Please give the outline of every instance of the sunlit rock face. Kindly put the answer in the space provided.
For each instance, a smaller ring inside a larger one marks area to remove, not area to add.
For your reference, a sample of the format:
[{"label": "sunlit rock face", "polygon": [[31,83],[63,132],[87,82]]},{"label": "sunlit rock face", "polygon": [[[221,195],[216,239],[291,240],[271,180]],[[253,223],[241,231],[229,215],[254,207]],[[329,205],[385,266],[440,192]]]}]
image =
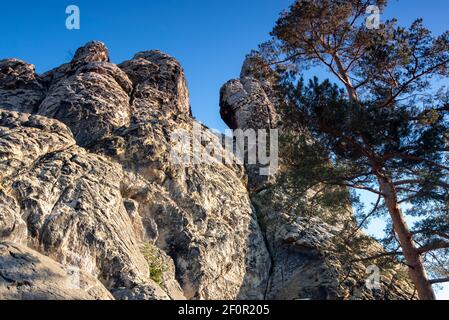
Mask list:
[{"label": "sunlit rock face", "polygon": [[45,97],[45,89],[35,73],[35,66],[17,59],[0,60],[0,100],[2,104],[2,109],[7,110],[15,110],[20,112],[31,113],[35,112],[37,108]]},{"label": "sunlit rock face", "polygon": [[10,242],[0,242],[0,300],[7,300],[112,300],[113,296],[96,278],[86,272],[67,268],[67,267],[25,246]]},{"label": "sunlit rock face", "polygon": [[[37,279],[48,268],[58,269],[59,274],[74,266],[97,282],[102,289],[95,293],[69,292],[59,283],[34,281],[32,290],[21,292],[17,289],[7,291],[9,283],[0,283],[0,296],[5,299],[32,298],[65,299],[78,298],[104,299],[113,297],[122,299],[264,299],[271,261],[247,191],[244,171],[241,166],[217,163],[210,165],[175,164],[168,158],[172,147],[171,134],[181,128],[190,133],[196,123],[191,116],[189,95],[183,69],[175,59],[159,51],[147,51],[136,54],[134,58],[119,65],[110,63],[107,48],[101,42],[91,42],[77,51],[72,61],[42,75],[36,75],[33,66],[17,60],[3,60],[0,66],[0,241],[8,241],[30,255],[39,257],[33,276]],[[11,260],[16,269],[14,277],[21,277],[20,265]],[[213,139],[216,135],[204,128],[205,135]],[[149,245],[155,250],[148,253]]]}]

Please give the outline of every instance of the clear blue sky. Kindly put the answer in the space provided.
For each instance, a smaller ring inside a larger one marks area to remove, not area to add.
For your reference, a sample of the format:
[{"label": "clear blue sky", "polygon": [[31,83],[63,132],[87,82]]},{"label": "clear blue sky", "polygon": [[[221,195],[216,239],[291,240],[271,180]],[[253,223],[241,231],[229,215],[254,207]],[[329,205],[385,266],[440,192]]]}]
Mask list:
[{"label": "clear blue sky", "polygon": [[[8,57],[16,57],[36,65],[37,71],[41,73],[68,61],[71,55],[78,47],[91,40],[100,40],[106,43],[110,51],[112,61],[117,63],[130,58],[138,51],[152,49],[160,49],[176,57],[182,64],[186,72],[191,95],[191,103],[195,117],[210,127],[223,131],[226,127],[219,117],[219,89],[227,81],[238,76],[245,55],[268,37],[270,31],[280,12],[291,4],[293,0],[145,0],[129,1],[43,0],[18,1],[2,1],[0,8],[0,59]],[[424,18],[425,24],[437,34],[449,29],[449,0],[390,0],[389,6],[382,18],[397,17],[401,24],[408,24],[418,17]],[[70,31],[65,28],[65,8],[71,4],[79,5],[81,12],[81,30]],[[321,79],[329,76],[319,69],[305,75],[310,76],[317,74]],[[371,226],[370,231],[378,235],[383,224],[378,223]],[[449,285],[441,295],[449,299]]]},{"label": "clear blue sky", "polygon": [[[127,1],[49,0],[43,1],[35,0],[19,1],[2,1],[0,8],[0,32],[2,43],[0,50],[0,58],[17,57],[35,64],[38,72],[43,72],[67,61],[72,53],[80,46],[91,40],[100,40],[105,42],[110,50],[112,61],[117,63],[130,58],[139,50],[158,49],[163,50],[179,59],[186,71],[191,94],[191,101],[194,115],[208,126],[223,131],[225,127],[219,116],[218,107],[219,89],[226,81],[238,76],[243,59],[248,52],[266,39],[280,12],[291,4],[293,0],[145,0]],[[415,17],[423,17],[427,25],[438,34],[448,28],[449,0],[391,0],[385,17],[394,16],[398,17],[401,23],[410,23]],[[70,31],[65,28],[65,8],[70,4],[79,5],[81,12],[81,29],[77,31]],[[322,72],[318,72],[321,77],[327,77]]]},{"label": "clear blue sky", "polygon": [[[245,55],[266,38],[280,11],[289,6],[291,0],[231,0],[227,1],[209,0],[171,0],[101,1],[72,0],[68,1],[54,0],[36,1],[2,1],[0,8],[0,20],[2,44],[0,48],[0,59],[6,57],[18,57],[36,65],[38,72],[43,72],[68,60],[71,52],[90,40],[101,40],[109,47],[112,61],[117,63],[132,57],[134,53],[142,50],[159,49],[176,57],[182,64],[186,72],[191,95],[191,101],[195,116],[209,126],[221,130],[225,128],[219,116],[218,98],[220,87],[228,80],[238,75]],[[68,31],[65,27],[65,7],[70,4],[77,4],[81,11],[81,29],[77,31]]]}]

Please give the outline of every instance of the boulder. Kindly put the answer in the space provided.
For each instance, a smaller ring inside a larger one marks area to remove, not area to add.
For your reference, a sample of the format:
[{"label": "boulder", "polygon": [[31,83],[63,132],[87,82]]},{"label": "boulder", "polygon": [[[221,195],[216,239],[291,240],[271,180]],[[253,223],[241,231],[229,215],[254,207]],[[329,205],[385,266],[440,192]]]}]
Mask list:
[{"label": "boulder", "polygon": [[74,267],[66,267],[43,255],[26,247],[10,242],[0,242],[0,300],[108,300],[112,300],[113,297],[107,289],[96,279],[89,274]]}]

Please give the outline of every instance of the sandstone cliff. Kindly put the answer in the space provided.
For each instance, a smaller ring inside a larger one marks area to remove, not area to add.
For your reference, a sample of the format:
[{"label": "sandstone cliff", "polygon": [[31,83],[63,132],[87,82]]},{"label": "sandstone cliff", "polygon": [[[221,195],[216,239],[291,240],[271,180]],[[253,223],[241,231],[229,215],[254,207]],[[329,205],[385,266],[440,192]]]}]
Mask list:
[{"label": "sandstone cliff", "polygon": [[[279,212],[268,199],[261,197],[260,185],[268,182],[254,175],[252,168],[224,163],[179,165],[170,160],[171,134],[181,129],[189,133],[206,149],[202,139],[216,141],[216,135],[203,126],[204,138],[192,134],[198,124],[191,116],[189,95],[183,70],[175,59],[159,51],[142,52],[119,65],[110,63],[107,48],[101,42],[91,42],[77,51],[72,61],[42,75],[36,75],[33,65],[14,59],[0,60],[0,299],[307,299],[356,298],[399,299],[411,297],[411,289],[406,281],[395,281],[398,265],[385,270],[383,289],[377,292],[363,288],[365,266],[360,263],[348,277],[338,258],[332,256],[333,236],[339,233],[339,226],[330,226],[318,217],[312,221]],[[222,92],[222,114],[232,128],[260,127],[269,128],[276,125],[276,103],[269,91],[269,83],[251,73],[251,64],[246,64],[241,78],[226,85]],[[366,250],[376,249],[379,245],[371,241]],[[78,284],[72,287],[73,271]]]}]

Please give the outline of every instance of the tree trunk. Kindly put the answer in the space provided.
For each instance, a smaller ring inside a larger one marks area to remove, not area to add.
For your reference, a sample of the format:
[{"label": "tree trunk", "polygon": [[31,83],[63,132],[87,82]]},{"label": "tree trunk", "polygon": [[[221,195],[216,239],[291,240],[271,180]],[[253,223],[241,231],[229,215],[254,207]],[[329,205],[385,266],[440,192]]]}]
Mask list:
[{"label": "tree trunk", "polygon": [[358,96],[356,91],[351,84],[349,79],[348,78],[349,84],[345,84],[346,89],[350,100],[351,102],[355,102],[358,101]]},{"label": "tree trunk", "polygon": [[394,231],[397,235],[406,262],[408,266],[409,275],[416,288],[418,295],[421,300],[437,300],[433,290],[432,285],[428,278],[419,252],[414,243],[412,235],[406,223],[399,204],[396,190],[394,184],[387,178],[378,176],[378,178],[381,190],[384,195],[385,202],[392,220]]},{"label": "tree trunk", "polygon": [[339,74],[344,85],[345,85],[348,96],[351,102],[355,102],[358,101],[358,95],[356,90],[353,85],[352,86],[351,80],[344,67],[338,55],[334,54],[333,59],[335,60],[338,71]]}]

